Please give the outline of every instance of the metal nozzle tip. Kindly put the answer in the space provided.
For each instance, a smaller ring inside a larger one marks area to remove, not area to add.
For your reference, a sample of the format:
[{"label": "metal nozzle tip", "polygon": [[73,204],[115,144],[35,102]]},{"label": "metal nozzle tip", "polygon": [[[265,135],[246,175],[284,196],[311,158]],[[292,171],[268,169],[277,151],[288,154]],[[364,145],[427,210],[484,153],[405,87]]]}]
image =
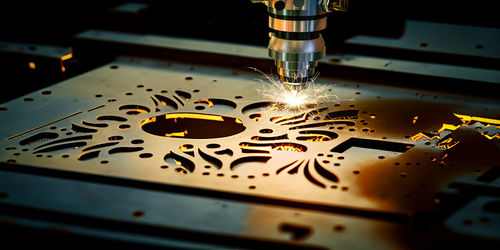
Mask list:
[{"label": "metal nozzle tip", "polygon": [[284,85],[286,89],[295,93],[301,90],[303,90],[307,87],[306,83],[298,83],[288,82],[284,82]]}]

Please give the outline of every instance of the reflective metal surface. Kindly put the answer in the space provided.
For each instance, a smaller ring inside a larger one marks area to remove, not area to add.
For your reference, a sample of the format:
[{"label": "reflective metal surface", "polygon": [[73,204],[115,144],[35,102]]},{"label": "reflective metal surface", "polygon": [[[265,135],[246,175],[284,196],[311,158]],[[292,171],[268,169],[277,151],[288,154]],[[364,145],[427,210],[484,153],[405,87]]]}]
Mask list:
[{"label": "reflective metal surface", "polygon": [[[113,63],[10,102],[0,105],[0,161],[15,164],[120,178],[177,187],[215,192],[210,198],[226,200],[229,207],[239,206],[237,217],[216,220],[208,207],[196,201],[190,206],[191,198],[162,203],[170,199],[167,194],[148,194],[126,195],[132,204],[152,204],[148,211],[177,204],[181,213],[155,214],[148,223],[165,223],[173,227],[208,233],[221,232],[231,235],[323,247],[348,246],[358,248],[401,248],[409,244],[406,225],[419,212],[435,212],[444,203],[437,194],[453,190],[447,186],[460,178],[480,176],[499,163],[500,103],[496,101],[376,85],[322,77],[317,82],[331,87],[324,89],[330,97],[319,103],[304,106],[299,110],[283,109],[283,105],[272,99],[264,99],[260,92],[267,84],[255,80],[262,77],[251,70],[223,68],[215,65],[197,65],[123,57]],[[30,194],[41,199],[16,199],[16,193],[22,191],[14,181],[0,183],[1,191],[9,194],[2,202],[42,207],[46,204],[73,213],[92,216],[129,218],[131,211],[98,210],[86,209],[70,197],[91,195],[93,189],[56,193],[66,184],[36,184],[44,195]],[[97,194],[91,204],[99,204],[115,193],[118,201],[126,198],[120,195],[122,191],[110,190],[109,193]],[[45,201],[49,193],[60,196],[69,203],[59,204]],[[220,214],[220,208],[215,206],[214,214]],[[43,183],[56,183],[48,180],[39,180]],[[362,236],[366,241],[352,240]],[[193,217],[199,211],[203,216]]]}]

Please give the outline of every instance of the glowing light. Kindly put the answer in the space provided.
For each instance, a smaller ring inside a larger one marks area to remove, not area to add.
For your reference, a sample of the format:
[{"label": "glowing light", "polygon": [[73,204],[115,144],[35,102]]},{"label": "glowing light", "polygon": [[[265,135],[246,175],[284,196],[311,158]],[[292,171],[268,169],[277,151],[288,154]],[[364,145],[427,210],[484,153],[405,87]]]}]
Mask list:
[{"label": "glowing light", "polygon": [[165,136],[168,137],[174,137],[172,136],[179,137],[183,137],[188,134],[188,131],[187,130],[180,132],[166,133]]},{"label": "glowing light", "polygon": [[417,116],[416,115],[413,119],[413,124],[417,124],[416,123],[419,117]]},{"label": "glowing light", "polygon": [[196,104],[201,103],[206,103],[208,106],[210,108],[214,106],[213,102],[208,100],[199,100],[195,102]]},{"label": "glowing light", "polygon": [[213,115],[199,114],[184,113],[180,114],[167,114],[165,115],[165,119],[172,119],[185,118],[200,119],[217,121],[224,121],[223,117],[221,116]]},{"label": "glowing light", "polygon": [[36,70],[36,64],[33,62],[29,62],[28,64],[29,68],[34,70],[35,68]]},{"label": "glowing light", "polygon": [[303,149],[299,147],[292,145],[280,145],[278,146],[272,148],[272,149],[281,151],[298,152],[303,152]]}]

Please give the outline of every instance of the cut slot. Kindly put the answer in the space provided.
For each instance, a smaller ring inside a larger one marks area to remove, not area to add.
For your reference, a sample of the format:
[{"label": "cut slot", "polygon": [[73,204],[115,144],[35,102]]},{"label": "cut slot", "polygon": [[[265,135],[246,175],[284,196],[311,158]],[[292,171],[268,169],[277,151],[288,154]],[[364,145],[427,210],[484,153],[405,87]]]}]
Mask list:
[{"label": "cut slot", "polygon": [[98,157],[101,151],[99,150],[95,151],[87,152],[81,154],[78,156],[78,160],[83,161],[84,161],[96,158]]},{"label": "cut slot", "polygon": [[310,227],[296,224],[286,223],[282,223],[279,227],[280,231],[284,232],[285,233],[289,233],[291,237],[291,240],[294,240],[299,241],[304,240],[309,237],[312,233],[312,228]]},{"label": "cut slot", "polygon": [[116,148],[110,149],[108,152],[108,154],[124,153],[128,153],[141,151],[145,148],[141,147],[118,147]]},{"label": "cut slot", "polygon": [[342,153],[353,147],[358,147],[362,148],[375,149],[386,151],[397,152],[403,153],[415,146],[412,144],[383,141],[368,139],[354,138],[350,138],[343,142],[332,149],[331,148],[331,152]]},{"label": "cut slot", "polygon": [[57,140],[49,142],[45,144],[39,146],[35,148],[35,150],[37,149],[42,148],[47,146],[56,144],[61,143],[73,141],[86,140],[94,138],[91,136],[93,135],[86,135],[84,136],[78,136],[67,138]]},{"label": "cut slot", "polygon": [[272,158],[269,156],[248,156],[250,157],[245,157],[234,160],[230,165],[230,169],[233,170],[238,167],[245,163],[252,163],[250,162],[257,163],[266,163]]},{"label": "cut slot", "polygon": [[198,152],[201,157],[206,161],[212,164],[218,169],[220,169],[222,167],[223,163],[218,159],[205,153],[199,149],[198,148]]},{"label": "cut slot", "polygon": [[50,140],[55,139],[59,137],[59,134],[51,132],[42,132],[37,134],[36,134],[20,141],[19,144],[19,145],[23,146],[28,145],[34,143]]},{"label": "cut slot", "polygon": [[37,151],[33,152],[33,154],[51,152],[66,149],[72,149],[80,147],[87,145],[87,143],[85,142],[70,142],[72,143],[61,144],[49,147],[44,148]]},{"label": "cut slot", "polygon": [[178,106],[176,102],[169,98],[162,95],[155,95],[155,96],[160,102],[163,106],[168,106],[176,110],[178,109]]},{"label": "cut slot", "polygon": [[76,132],[79,133],[96,133],[98,130],[92,128],[88,128],[78,125],[74,123],[71,123],[71,129]]},{"label": "cut slot", "polygon": [[[194,163],[186,158],[183,157],[176,154],[172,152],[169,153],[164,156],[165,163],[166,162],[172,165],[176,165],[183,168],[178,168],[184,171],[188,171],[191,173],[194,171],[195,167]],[[178,173],[180,172],[178,171],[177,171]]]},{"label": "cut slot", "polygon": [[84,120],[80,122],[84,125],[85,125],[93,127],[104,128],[109,126],[108,124],[104,123],[93,123],[86,121],[85,122]]},{"label": "cut slot", "polygon": [[104,116],[99,116],[95,119],[102,121],[114,121],[123,122],[127,121],[127,119],[123,117],[111,115],[102,115]]},{"label": "cut slot", "polygon": [[150,111],[151,110],[147,107],[140,105],[123,105],[119,107],[119,110],[130,110],[134,113],[126,113],[128,114],[132,114],[149,113]]}]

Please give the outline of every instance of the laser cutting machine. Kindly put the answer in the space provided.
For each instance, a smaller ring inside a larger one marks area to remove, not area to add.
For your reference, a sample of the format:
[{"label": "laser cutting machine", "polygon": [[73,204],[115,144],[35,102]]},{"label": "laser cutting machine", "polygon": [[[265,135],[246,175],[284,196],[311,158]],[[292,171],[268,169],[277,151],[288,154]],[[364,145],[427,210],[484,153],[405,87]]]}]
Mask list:
[{"label": "laser cutting machine", "polygon": [[[494,1],[480,0],[464,4],[454,1],[350,1],[347,12],[347,1],[308,0],[224,1],[104,1],[93,5],[85,1],[69,1],[64,4],[2,2],[0,45],[0,73],[3,89],[0,94],[0,244],[21,248],[47,246],[53,249],[112,247],[121,248],[256,249],[460,249],[465,248],[496,249],[500,241],[500,100],[500,25]],[[311,96],[313,100],[294,106],[279,97],[288,90]]]}]

